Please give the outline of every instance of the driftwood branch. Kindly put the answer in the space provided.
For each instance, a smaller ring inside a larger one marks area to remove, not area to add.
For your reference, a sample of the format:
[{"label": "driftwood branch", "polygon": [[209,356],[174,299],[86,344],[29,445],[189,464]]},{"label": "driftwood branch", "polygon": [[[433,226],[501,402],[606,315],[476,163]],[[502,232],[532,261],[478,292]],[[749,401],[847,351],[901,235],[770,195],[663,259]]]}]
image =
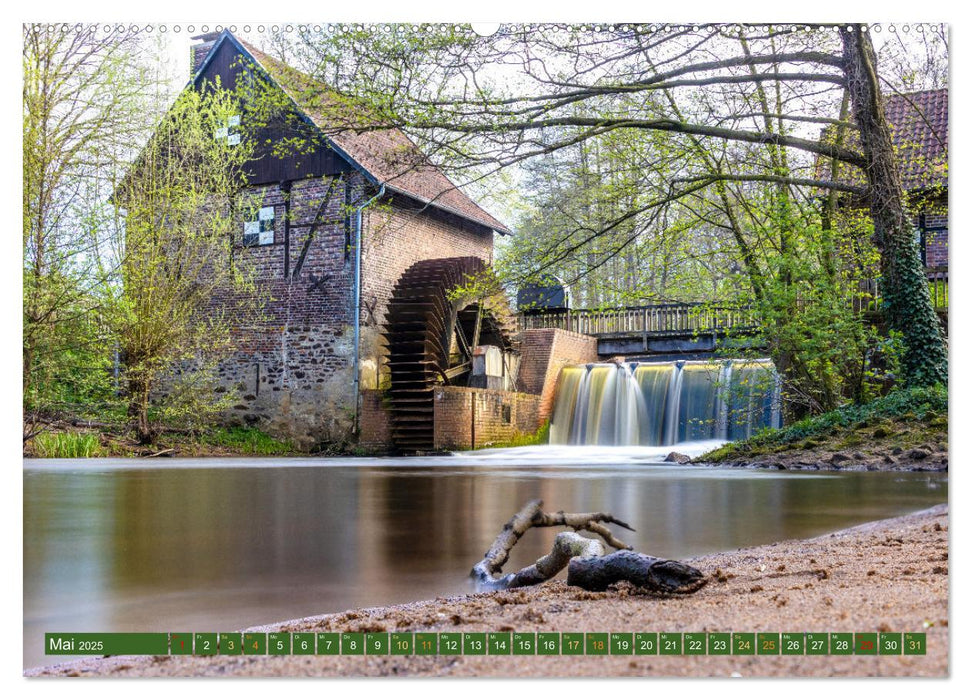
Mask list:
[{"label": "driftwood branch", "polygon": [[[603,591],[612,583],[628,581],[638,587],[660,593],[691,593],[701,588],[707,580],[700,571],[680,562],[661,559],[630,551],[630,546],[617,539],[603,523],[609,523],[633,531],[631,526],[608,513],[599,512],[587,513],[543,512],[540,499],[529,502],[507,522],[483,558],[473,568],[471,574],[479,591],[507,589],[537,584],[548,580],[564,569],[568,569],[567,583],[592,591]],[[550,553],[518,572],[502,576],[501,571],[516,543],[531,527],[557,527],[571,527],[575,532],[562,532],[556,536]],[[582,530],[598,535],[603,541],[583,537],[577,533]],[[604,543],[618,550],[610,555],[605,553]]]},{"label": "driftwood branch", "polygon": [[626,551],[619,551],[606,556],[574,558],[569,562],[567,584],[577,586],[589,591],[602,591],[618,581],[627,581],[635,586],[659,593],[690,593],[698,590],[705,584],[705,577],[699,570],[677,561],[660,559],[636,552]]}]

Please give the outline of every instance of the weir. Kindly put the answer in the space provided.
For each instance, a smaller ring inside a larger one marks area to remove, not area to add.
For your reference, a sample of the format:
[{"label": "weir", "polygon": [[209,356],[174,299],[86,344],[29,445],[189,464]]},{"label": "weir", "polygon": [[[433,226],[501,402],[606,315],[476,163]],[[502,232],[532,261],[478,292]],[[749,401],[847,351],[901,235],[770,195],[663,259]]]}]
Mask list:
[{"label": "weir", "polygon": [[779,427],[781,420],[779,408],[779,381],[771,360],[732,359],[721,361],[704,361],[593,363],[563,368],[559,377],[550,429],[550,444],[603,445],[666,445],[699,440],[735,440],[747,438],[763,427]]}]

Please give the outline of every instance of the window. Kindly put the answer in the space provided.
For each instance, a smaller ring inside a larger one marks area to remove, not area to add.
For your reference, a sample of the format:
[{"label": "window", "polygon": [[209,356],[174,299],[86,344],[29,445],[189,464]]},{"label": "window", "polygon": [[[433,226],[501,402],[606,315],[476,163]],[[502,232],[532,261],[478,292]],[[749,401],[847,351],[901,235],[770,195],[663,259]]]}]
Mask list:
[{"label": "window", "polygon": [[240,115],[231,115],[227,121],[227,126],[215,129],[214,139],[226,139],[228,145],[232,146],[240,144],[240,137],[239,133],[240,119]]},{"label": "window", "polygon": [[260,208],[256,219],[252,221],[246,221],[244,225],[243,242],[243,246],[268,245],[274,243],[274,208],[271,206]]}]

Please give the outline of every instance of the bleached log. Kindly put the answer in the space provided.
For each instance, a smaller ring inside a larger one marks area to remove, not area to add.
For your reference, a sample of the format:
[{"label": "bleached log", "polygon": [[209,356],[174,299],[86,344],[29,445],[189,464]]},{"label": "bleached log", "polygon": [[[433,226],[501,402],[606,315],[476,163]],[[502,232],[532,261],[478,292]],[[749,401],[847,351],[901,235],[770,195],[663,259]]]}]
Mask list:
[{"label": "bleached log", "polygon": [[[629,546],[618,540],[601,522],[608,522],[633,530],[630,526],[609,513],[546,513],[542,511],[542,500],[534,500],[529,502],[505,524],[502,530],[484,556],[473,568],[471,573],[478,590],[498,590],[540,583],[558,573],[572,557],[578,554],[591,555],[604,552],[603,547],[599,542],[571,533],[573,537],[555,540],[551,553],[534,564],[517,573],[500,577],[502,567],[507,561],[511,550],[527,530],[533,527],[545,527],[564,526],[592,532],[602,537],[606,543],[615,548],[629,549]],[[551,570],[556,563],[560,563],[559,569]],[[591,548],[599,545],[599,550]],[[564,556],[569,552],[576,553]]]}]

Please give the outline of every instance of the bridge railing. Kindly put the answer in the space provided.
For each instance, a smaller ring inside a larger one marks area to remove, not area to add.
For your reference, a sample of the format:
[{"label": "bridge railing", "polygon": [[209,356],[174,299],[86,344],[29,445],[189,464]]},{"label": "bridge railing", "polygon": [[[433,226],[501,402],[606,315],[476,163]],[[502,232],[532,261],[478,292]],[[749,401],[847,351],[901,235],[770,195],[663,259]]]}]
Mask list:
[{"label": "bridge railing", "polygon": [[[723,332],[753,328],[759,324],[754,308],[747,306],[713,305],[702,303],[668,303],[663,304],[607,309],[573,309],[562,311],[518,314],[518,330],[554,328],[595,336],[680,333]],[[859,281],[849,301],[855,311],[862,313],[880,309],[882,301],[880,283],[875,279],[864,279]],[[929,291],[934,309],[945,312],[948,307],[948,272],[946,268],[926,268]]]},{"label": "bridge railing", "polygon": [[551,313],[523,314],[519,315],[519,329],[557,328],[583,334],[600,336],[645,333],[655,334],[718,331],[725,331],[738,328],[750,328],[757,323],[751,307],[717,306],[699,303],[673,303],[613,309],[574,309]]}]

